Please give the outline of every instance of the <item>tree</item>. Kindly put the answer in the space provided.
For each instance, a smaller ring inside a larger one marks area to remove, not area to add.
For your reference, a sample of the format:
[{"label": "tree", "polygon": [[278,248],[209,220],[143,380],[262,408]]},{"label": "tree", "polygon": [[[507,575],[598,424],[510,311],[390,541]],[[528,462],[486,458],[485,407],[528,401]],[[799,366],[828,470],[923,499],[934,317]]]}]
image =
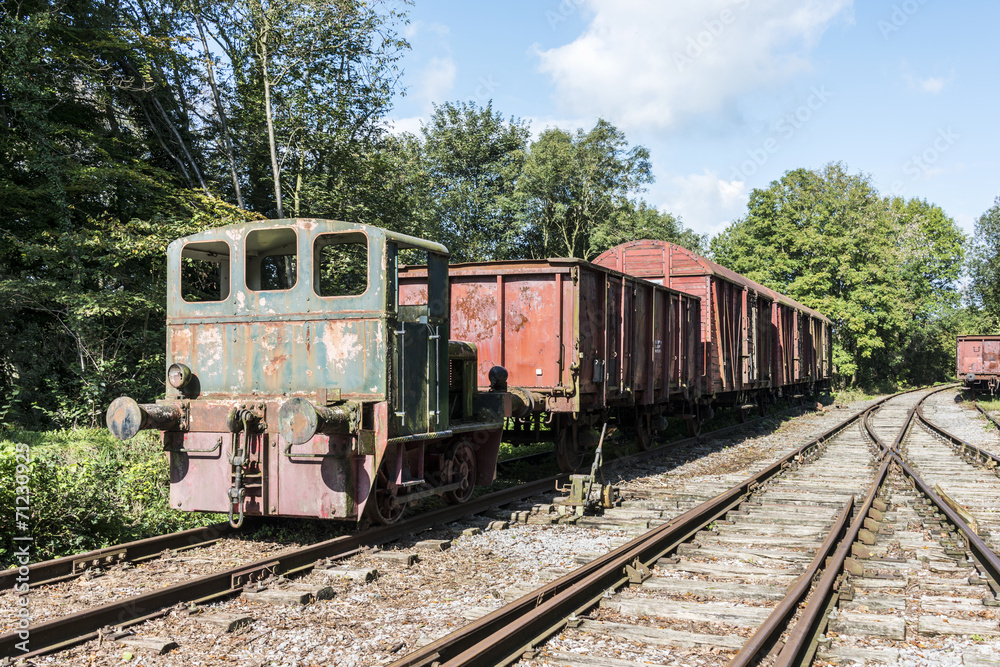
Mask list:
[{"label": "tree", "polygon": [[996,197],[993,205],[975,221],[973,241],[969,259],[969,292],[974,305],[980,307],[994,320],[1000,319],[1000,197]]},{"label": "tree", "polygon": [[516,256],[513,250],[519,204],[514,196],[517,182],[523,167],[529,134],[527,123],[515,118],[505,119],[488,104],[483,108],[472,102],[447,103],[435,106],[429,121],[422,126],[419,140],[408,139],[398,146],[405,151],[400,156],[409,169],[406,180],[424,194],[428,218],[425,223],[427,236],[445,243],[452,252],[453,261],[480,261],[510,258]]},{"label": "tree", "polygon": [[518,186],[518,193],[523,204],[522,230],[525,253],[535,257],[564,256],[592,259],[616,233],[616,225],[633,204],[630,196],[652,180],[648,150],[640,146],[630,148],[624,133],[600,118],[594,128],[586,133],[579,129],[574,136],[561,129],[546,129],[532,146]]},{"label": "tree", "polygon": [[[232,99],[228,125],[247,181],[247,206],[268,216],[285,217],[285,199],[292,199],[288,214],[339,217],[353,206],[358,193],[357,182],[372,165],[365,156],[376,152],[385,134],[384,117],[399,86],[398,61],[409,45],[395,31],[395,25],[405,20],[405,13],[380,0],[317,0],[293,1],[239,0],[231,5],[212,5],[196,16],[225,55],[219,67],[228,74],[216,85],[223,91],[219,97]],[[204,76],[210,81],[215,69],[205,68]]]},{"label": "tree", "polygon": [[652,239],[672,242],[704,255],[708,248],[708,235],[699,235],[693,231],[684,227],[680,219],[669,212],[661,212],[644,201],[639,201],[637,205],[630,203],[619,211],[614,224],[601,226],[594,230],[591,236],[591,246],[595,255],[620,244],[639,239]]},{"label": "tree", "polygon": [[751,193],[747,215],[711,241],[711,249],[717,262],[821,311],[835,322],[834,363],[845,382],[874,386],[881,383],[910,382],[945,373],[943,345],[946,315],[958,302],[957,283],[963,259],[963,234],[940,208],[923,201],[882,198],[865,174],[848,174],[844,165],[835,162],[818,171],[802,169],[787,172],[782,179]]}]

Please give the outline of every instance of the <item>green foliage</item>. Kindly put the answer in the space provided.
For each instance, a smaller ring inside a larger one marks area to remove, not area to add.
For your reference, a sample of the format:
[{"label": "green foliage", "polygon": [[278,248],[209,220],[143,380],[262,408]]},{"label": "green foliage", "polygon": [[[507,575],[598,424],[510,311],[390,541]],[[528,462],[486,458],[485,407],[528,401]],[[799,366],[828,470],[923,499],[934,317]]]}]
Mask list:
[{"label": "green foliage", "polygon": [[652,180],[648,150],[641,146],[629,148],[624,132],[600,118],[594,128],[586,133],[579,129],[574,136],[562,129],[547,128],[532,146],[517,188],[523,207],[522,217],[523,253],[535,257],[564,256],[591,259],[618,237],[617,226],[635,206],[630,196]]},{"label": "green foliage", "polygon": [[[105,430],[76,429],[42,433],[7,429],[0,436],[0,477],[12,482],[17,478],[18,452],[29,451],[28,496],[30,511],[26,520],[32,538],[32,560],[48,559],[172,531],[203,525],[217,519],[214,515],[197,515],[170,510],[168,494],[169,468],[158,439],[147,432],[126,443],[118,442]],[[23,504],[16,485],[8,484],[0,487],[0,505],[9,509],[0,516],[0,568],[9,566],[14,545],[13,536],[24,534],[16,525],[15,507]]]},{"label": "green foliage", "polygon": [[981,307],[993,321],[993,326],[988,329],[970,333],[984,334],[997,331],[996,323],[1000,318],[1000,197],[996,197],[992,207],[982,214],[975,222],[973,241],[968,264],[970,277],[969,292],[974,304]]},{"label": "green foliage", "polygon": [[959,301],[957,285],[962,265],[964,237],[955,224],[940,208],[923,201],[881,197],[866,176],[848,174],[844,165],[833,163],[818,171],[794,169],[766,189],[751,192],[747,215],[711,241],[711,248],[716,261],[824,313],[834,321],[834,361],[842,382],[870,387],[886,383],[924,383],[952,375],[955,325],[952,314]]},{"label": "green foliage", "polygon": [[421,128],[421,141],[406,140],[399,146],[410,154],[405,159],[411,170],[407,177],[423,196],[424,234],[443,243],[452,251],[453,261],[483,261],[516,257],[514,245],[518,207],[514,196],[516,183],[524,164],[529,134],[527,124],[515,118],[505,119],[488,104],[483,109],[473,102],[436,105],[429,122]]},{"label": "green foliage", "polygon": [[75,228],[56,235],[45,232],[9,240],[20,260],[20,267],[9,265],[0,282],[0,368],[0,391],[12,398],[5,409],[7,421],[33,428],[55,425],[59,427],[95,426],[104,407],[115,397],[126,393],[142,400],[161,396],[165,342],[165,247],[172,239],[206,228],[252,219],[256,216],[199,193],[181,191],[162,202],[164,209],[147,220],[136,219],[121,221],[109,216],[82,219]]}]

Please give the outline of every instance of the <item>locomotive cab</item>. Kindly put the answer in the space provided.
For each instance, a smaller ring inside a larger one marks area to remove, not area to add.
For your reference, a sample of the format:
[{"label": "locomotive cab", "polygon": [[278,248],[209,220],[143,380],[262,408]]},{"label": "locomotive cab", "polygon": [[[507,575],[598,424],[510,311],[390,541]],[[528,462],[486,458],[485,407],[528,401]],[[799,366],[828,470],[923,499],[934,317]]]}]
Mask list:
[{"label": "locomotive cab", "polygon": [[[449,341],[448,252],[442,245],[370,226],[325,220],[293,219],[221,227],[179,239],[168,246],[167,353],[167,396],[153,405],[141,405],[129,398],[118,398],[108,410],[108,428],[124,439],[144,428],[159,428],[171,461],[171,505],[183,510],[229,512],[235,524],[246,514],[323,517],[356,520],[366,513],[378,523],[397,519],[408,502],[437,493],[459,503],[470,498],[474,484],[492,482],[505,406],[501,396],[468,394],[456,410],[453,371],[475,355],[475,347]],[[423,294],[400,294],[397,267],[401,256],[413,255],[428,266],[429,278]]]}]

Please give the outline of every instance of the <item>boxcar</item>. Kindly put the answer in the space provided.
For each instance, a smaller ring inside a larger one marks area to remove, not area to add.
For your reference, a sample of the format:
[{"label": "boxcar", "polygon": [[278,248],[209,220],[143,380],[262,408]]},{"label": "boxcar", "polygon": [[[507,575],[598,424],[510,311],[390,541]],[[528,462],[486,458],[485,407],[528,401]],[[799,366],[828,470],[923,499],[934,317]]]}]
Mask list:
[{"label": "boxcar", "polygon": [[[166,398],[145,406],[126,396],[115,400],[106,414],[110,431],[124,440],[142,429],[158,428],[170,457],[170,506],[184,510],[227,512],[235,525],[246,515],[306,516],[357,521],[364,515],[380,523],[397,520],[406,504],[430,495],[442,495],[452,503],[469,499],[475,484],[493,480],[503,420],[511,413],[511,394],[478,392],[475,382],[476,347],[450,339],[446,248],[438,244],[369,226],[326,220],[293,219],[258,222],[209,230],[173,241],[168,248]],[[428,267],[422,298],[398,298],[396,259],[402,251],[419,254]]]},{"label": "boxcar", "polygon": [[975,391],[995,394],[1000,383],[1000,336],[958,336],[957,341],[957,374],[967,388]]},{"label": "boxcar", "polygon": [[[601,422],[610,419],[634,433],[641,447],[647,445],[669,411],[683,412],[699,397],[700,300],[696,297],[577,259],[552,259],[459,264],[449,267],[452,336],[479,346],[478,382],[481,389],[498,388],[488,374],[495,365],[508,371],[508,382],[528,390],[530,413],[509,422],[504,437],[517,442],[554,438],[560,466],[567,470],[576,469],[597,439]],[[420,266],[400,270],[400,300],[423,299],[427,271]]]},{"label": "boxcar", "polygon": [[762,410],[773,396],[788,393],[796,395],[824,387],[828,382],[831,369],[830,320],[818,312],[676,244],[655,240],[639,240],[612,248],[595,259],[595,263],[701,297],[701,338],[703,342],[703,404],[715,403],[737,406],[741,419],[754,405]]}]

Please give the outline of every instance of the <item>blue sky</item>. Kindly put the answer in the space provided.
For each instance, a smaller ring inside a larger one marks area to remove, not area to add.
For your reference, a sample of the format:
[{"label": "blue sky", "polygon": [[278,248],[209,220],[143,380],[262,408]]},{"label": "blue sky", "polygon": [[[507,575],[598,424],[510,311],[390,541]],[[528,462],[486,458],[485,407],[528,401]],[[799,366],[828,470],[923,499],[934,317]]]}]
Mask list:
[{"label": "blue sky", "polygon": [[640,195],[661,210],[672,212],[699,233],[716,234],[745,213],[748,194],[798,167],[819,168],[831,161],[845,162],[851,172],[869,173],[880,192],[924,199],[939,205],[967,232],[1000,193],[1000,134],[997,130],[1000,60],[1000,3],[982,0],[954,3],[937,0],[815,0],[571,0],[483,2],[449,0],[414,0],[404,32],[413,47],[404,60],[406,95],[397,99],[390,117],[396,131],[417,131],[437,102],[472,100],[528,122],[536,135],[547,127],[589,130],[601,116],[625,131],[630,142],[650,149],[656,182]]}]

